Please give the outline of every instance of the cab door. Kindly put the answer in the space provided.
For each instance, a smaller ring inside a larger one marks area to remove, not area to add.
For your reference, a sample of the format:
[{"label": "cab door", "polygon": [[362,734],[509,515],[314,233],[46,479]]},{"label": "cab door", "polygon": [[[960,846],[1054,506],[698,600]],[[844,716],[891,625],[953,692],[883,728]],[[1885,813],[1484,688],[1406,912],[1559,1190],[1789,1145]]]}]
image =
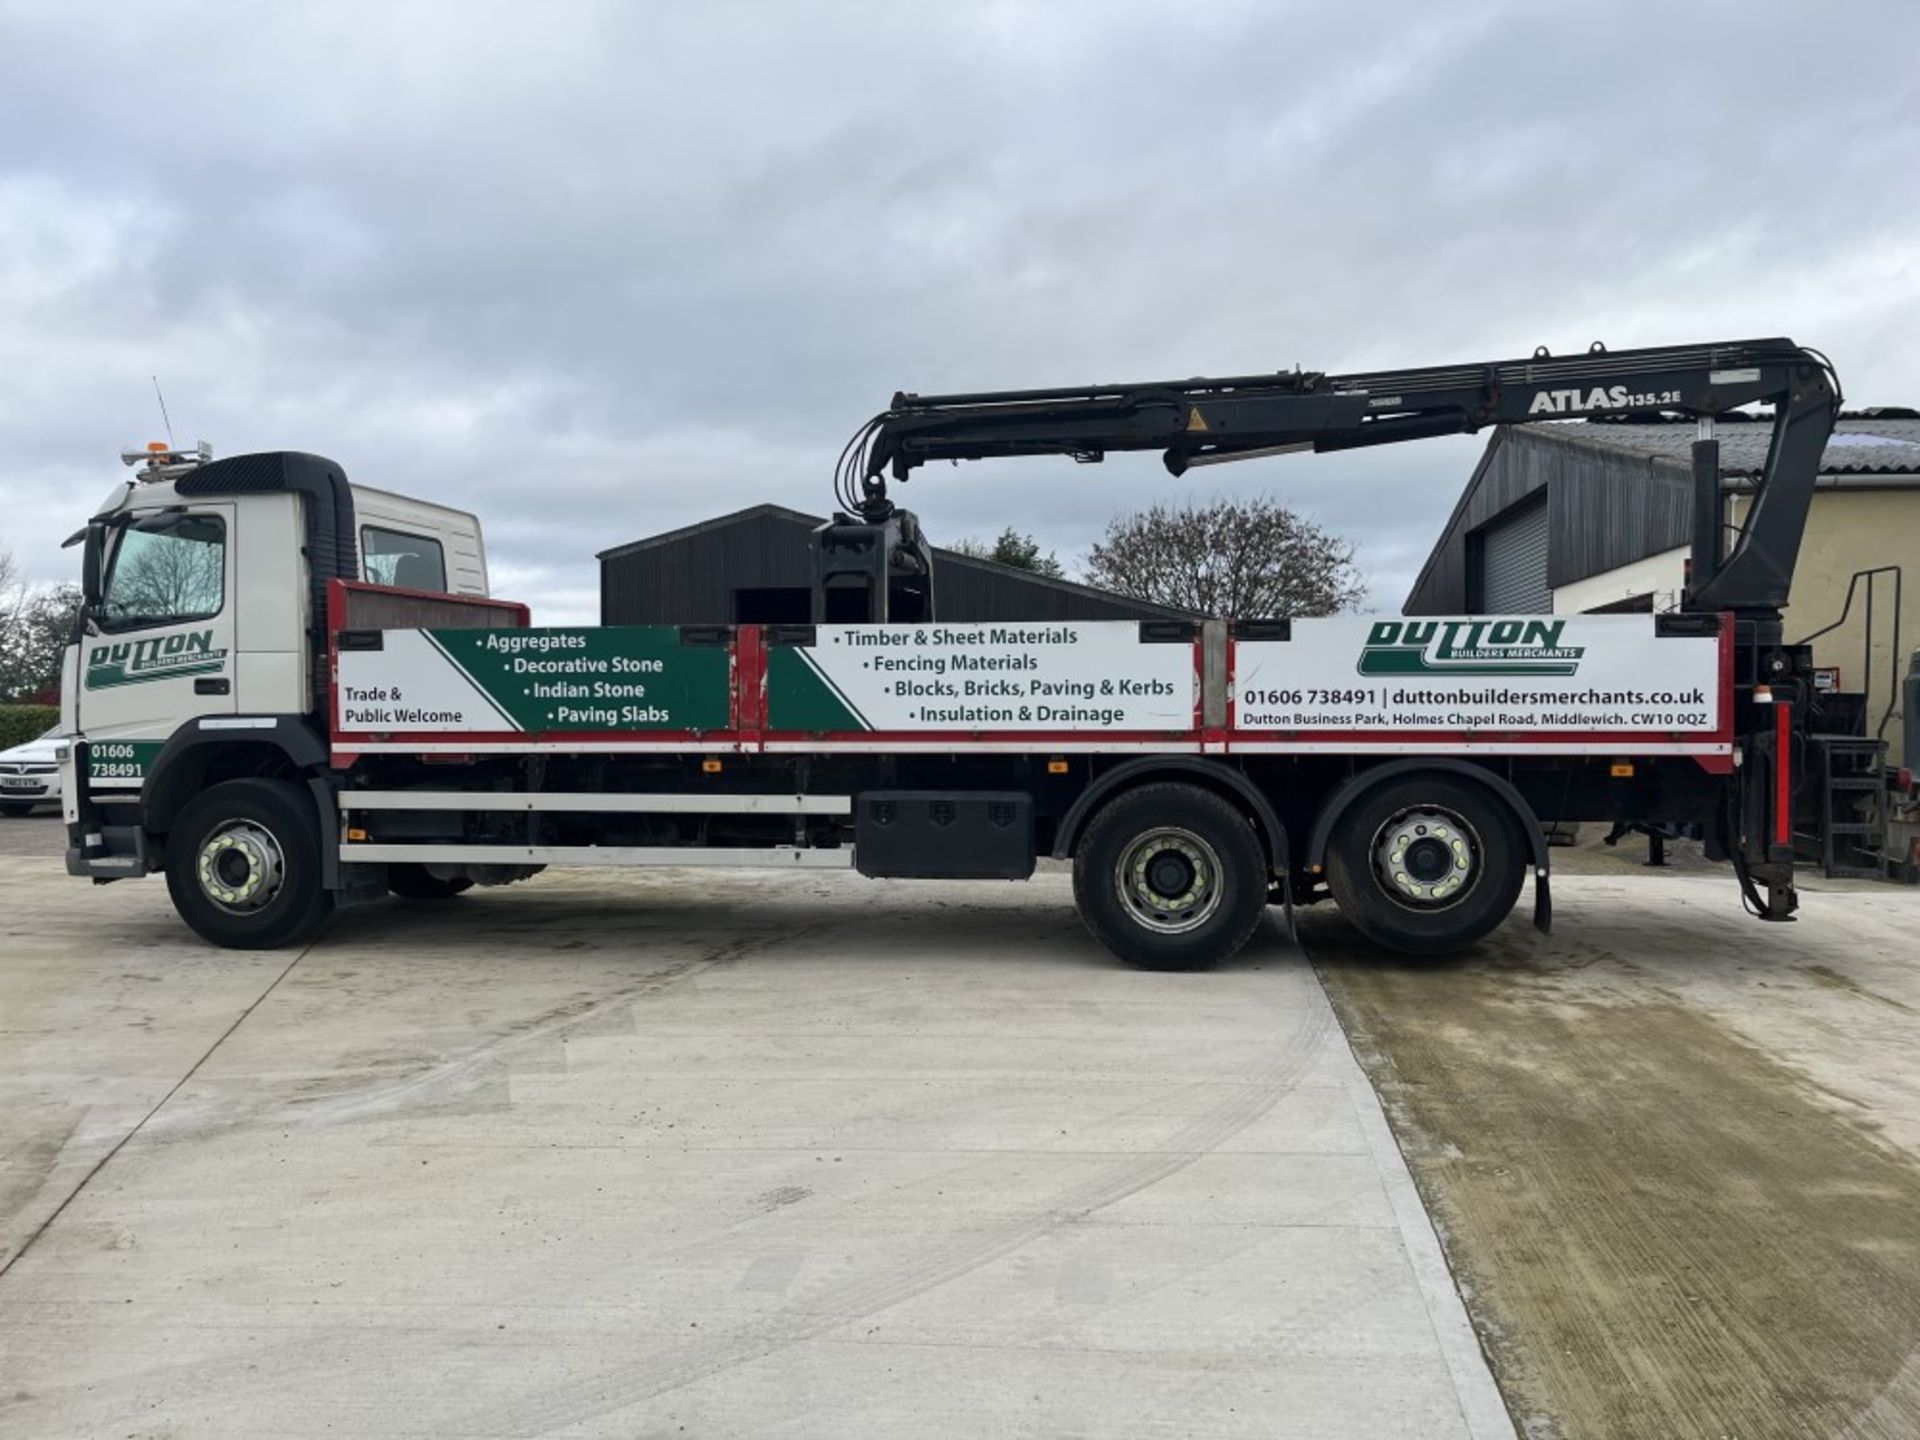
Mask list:
[{"label": "cab door", "polygon": [[78,660],[77,729],[85,741],[91,789],[139,789],[160,747],[179,726],[199,717],[235,712],[235,506],[230,503],[196,503],[135,512],[109,536],[98,601],[89,617]]}]

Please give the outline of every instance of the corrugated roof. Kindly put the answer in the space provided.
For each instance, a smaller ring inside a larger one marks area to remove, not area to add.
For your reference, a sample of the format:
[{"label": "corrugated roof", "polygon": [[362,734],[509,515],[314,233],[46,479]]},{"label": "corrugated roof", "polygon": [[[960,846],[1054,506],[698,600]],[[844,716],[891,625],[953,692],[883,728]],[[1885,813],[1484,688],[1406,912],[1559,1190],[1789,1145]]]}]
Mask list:
[{"label": "corrugated roof", "polygon": [[[1171,619],[1200,618],[1198,612],[1149,600],[1062,577],[1049,576],[1016,566],[935,546],[932,553],[944,564],[968,567],[1022,583],[1066,593],[1124,601],[1129,605],[1157,612]],[[810,531],[825,523],[825,519],[776,504],[763,503],[600,551],[595,557],[603,563],[769,515],[804,527]]]},{"label": "corrugated roof", "polygon": [[[1821,474],[1840,475],[1920,474],[1920,419],[1861,417],[1841,418],[1828,444],[1821,465]],[[1692,420],[1677,422],[1630,423],[1592,422],[1538,427],[1533,433],[1642,455],[1669,458],[1688,465],[1697,428]],[[1762,472],[1773,429],[1764,417],[1753,421],[1722,420],[1714,434],[1720,445],[1722,474],[1728,476],[1757,476]]]},{"label": "corrugated roof", "polygon": [[815,516],[773,503],[762,503],[671,530],[618,545],[597,553],[596,558],[602,561],[671,543],[769,515],[802,524],[811,529],[825,523],[824,518]]}]

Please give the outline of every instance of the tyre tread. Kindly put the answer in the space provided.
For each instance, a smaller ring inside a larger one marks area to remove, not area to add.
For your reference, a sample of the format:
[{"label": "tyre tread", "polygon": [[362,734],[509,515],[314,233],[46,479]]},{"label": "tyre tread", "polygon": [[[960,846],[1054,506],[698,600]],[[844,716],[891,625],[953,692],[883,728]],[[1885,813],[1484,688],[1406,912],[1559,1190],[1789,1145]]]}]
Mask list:
[{"label": "tyre tread", "polygon": [[[1104,947],[1138,969],[1170,971],[1199,970],[1224,962],[1245,946],[1266,913],[1266,857],[1248,815],[1216,792],[1190,783],[1163,781],[1142,785],[1113,798],[1090,819],[1075,849],[1074,886],[1077,908],[1088,929]],[[1165,942],[1176,937],[1154,937],[1124,917],[1106,879],[1107,863],[1100,859],[1112,834],[1138,828],[1144,816],[1159,824],[1182,806],[1194,806],[1219,833],[1212,836],[1230,872],[1238,871],[1237,887],[1245,893],[1224,895],[1222,904],[1228,918],[1225,928],[1208,935],[1204,953],[1184,937],[1171,947]]]},{"label": "tyre tread", "polygon": [[[169,891],[179,916],[202,938],[224,948],[267,950],[302,943],[316,934],[333,910],[333,896],[321,883],[320,832],[307,791],[285,780],[248,778],[222,782],[194,797],[179,814],[167,838],[165,867]],[[203,896],[193,870],[201,836],[209,825],[226,818],[255,818],[271,826],[282,847],[288,883],[296,885],[284,907],[276,904],[254,915],[238,916],[221,911]]]},{"label": "tyre tread", "polygon": [[[1489,787],[1452,772],[1434,771],[1397,775],[1359,794],[1339,817],[1330,837],[1326,854],[1326,879],[1339,910],[1372,942],[1404,955],[1443,956],[1475,944],[1505,920],[1523,887],[1527,849],[1517,821],[1505,799]],[[1405,804],[1427,802],[1454,809],[1473,821],[1491,855],[1482,883],[1493,887],[1456,915],[1446,909],[1420,913],[1403,906],[1384,893],[1372,871],[1370,845],[1383,813]]]}]

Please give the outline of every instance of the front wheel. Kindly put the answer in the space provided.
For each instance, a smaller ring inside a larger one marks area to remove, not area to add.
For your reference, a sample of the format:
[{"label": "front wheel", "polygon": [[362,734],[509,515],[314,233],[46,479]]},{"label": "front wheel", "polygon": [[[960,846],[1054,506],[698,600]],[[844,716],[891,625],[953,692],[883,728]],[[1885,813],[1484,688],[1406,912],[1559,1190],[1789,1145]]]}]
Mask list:
[{"label": "front wheel", "polygon": [[1265,911],[1269,887],[1264,851],[1247,817],[1219,795],[1186,783],[1145,784],[1108,803],[1090,822],[1075,852],[1074,891],[1080,914],[1094,936],[1112,952],[1135,967],[1158,970],[1187,970],[1207,967],[1231,957],[1246,943]]},{"label": "front wheel", "polygon": [[1412,955],[1441,955],[1472,945],[1496,928],[1512,909],[1520,891],[1528,858],[1520,826],[1504,802],[1487,788],[1463,777],[1439,773],[1396,778],[1362,794],[1342,813],[1331,834],[1327,854],[1327,883],[1340,909],[1362,934],[1385,948]]},{"label": "front wheel", "polygon": [[332,909],[332,895],[322,885],[319,831],[311,800],[304,790],[282,780],[244,779],[219,783],[194,798],[182,811],[167,837],[165,866],[170,894],[181,918],[206,941],[228,948],[271,949],[303,942],[316,933]]}]

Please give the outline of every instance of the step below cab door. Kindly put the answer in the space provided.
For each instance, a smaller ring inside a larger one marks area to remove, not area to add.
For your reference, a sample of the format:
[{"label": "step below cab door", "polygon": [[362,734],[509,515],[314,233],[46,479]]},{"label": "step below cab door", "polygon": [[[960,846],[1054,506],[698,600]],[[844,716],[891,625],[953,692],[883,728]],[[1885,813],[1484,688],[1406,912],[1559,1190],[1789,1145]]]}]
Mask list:
[{"label": "step below cab door", "polygon": [[99,599],[88,618],[80,647],[75,725],[85,741],[90,790],[138,790],[162,744],[182,725],[200,717],[233,714],[235,706],[234,508],[232,503],[200,503],[136,512],[109,532],[102,559]]}]

